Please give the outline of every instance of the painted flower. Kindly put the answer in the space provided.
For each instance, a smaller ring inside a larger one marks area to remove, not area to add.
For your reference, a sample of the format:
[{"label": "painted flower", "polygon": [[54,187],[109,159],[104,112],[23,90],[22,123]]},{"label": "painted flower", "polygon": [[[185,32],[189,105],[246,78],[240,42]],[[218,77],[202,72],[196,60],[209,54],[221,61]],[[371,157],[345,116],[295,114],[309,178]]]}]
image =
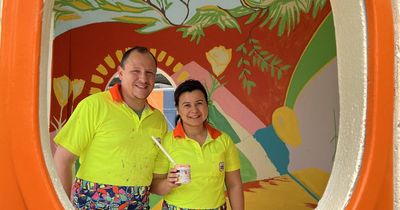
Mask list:
[{"label": "painted flower", "polygon": [[209,63],[211,64],[213,72],[217,76],[221,75],[229,64],[231,60],[232,56],[232,49],[227,49],[223,46],[217,46],[219,47],[215,47],[206,53],[206,57]]},{"label": "painted flower", "polygon": [[290,108],[285,106],[283,106],[278,108],[273,112],[272,117],[272,124],[275,131],[278,136],[282,141],[291,146],[296,147],[300,145],[302,141],[301,138],[299,126],[299,121],[296,114],[293,109]]},{"label": "painted flower", "polygon": [[54,78],[53,81],[53,89],[57,100],[60,106],[63,107],[67,104],[69,96],[70,96],[71,92],[70,87],[69,89],[70,83],[70,82],[69,78],[65,75],[62,76],[57,78]]}]

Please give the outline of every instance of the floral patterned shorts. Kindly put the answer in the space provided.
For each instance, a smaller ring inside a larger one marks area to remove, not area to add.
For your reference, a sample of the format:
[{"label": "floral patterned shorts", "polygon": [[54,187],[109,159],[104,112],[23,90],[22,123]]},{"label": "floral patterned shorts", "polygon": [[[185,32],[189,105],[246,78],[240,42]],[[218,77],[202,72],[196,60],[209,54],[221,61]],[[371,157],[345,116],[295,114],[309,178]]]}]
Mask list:
[{"label": "floral patterned shorts", "polygon": [[[182,208],[169,204],[164,200],[162,204],[162,210],[196,210],[194,209]],[[227,208],[226,203],[221,206],[217,208],[211,209],[205,209],[208,210],[227,210]]]},{"label": "floral patterned shorts", "polygon": [[149,187],[145,186],[118,186],[102,184],[92,182],[76,178],[72,188],[72,202],[75,208],[80,209],[105,209],[120,210],[124,209],[133,210],[149,210]]}]

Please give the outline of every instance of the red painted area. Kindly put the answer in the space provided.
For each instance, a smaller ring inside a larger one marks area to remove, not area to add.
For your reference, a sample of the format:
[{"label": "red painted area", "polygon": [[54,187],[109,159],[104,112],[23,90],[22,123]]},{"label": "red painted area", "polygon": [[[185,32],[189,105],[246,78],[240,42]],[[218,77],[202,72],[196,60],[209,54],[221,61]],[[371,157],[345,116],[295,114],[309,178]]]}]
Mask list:
[{"label": "red painted area", "polygon": [[[136,45],[140,45],[157,49],[157,53],[164,51],[170,56],[175,58],[174,63],[168,67],[161,61],[159,65],[168,75],[173,75],[172,69],[176,63],[180,62],[184,65],[194,61],[212,73],[212,69],[204,54],[214,47],[221,45],[232,49],[232,59],[226,70],[219,78],[220,82],[227,82],[225,87],[266,125],[270,124],[273,111],[283,105],[287,88],[294,68],[307,44],[321,23],[331,10],[328,3],[315,19],[311,18],[311,13],[301,15],[301,23],[289,35],[285,34],[279,37],[276,29],[270,31],[267,27],[261,28],[257,26],[261,23],[257,20],[245,26],[248,17],[241,17],[239,21],[242,33],[235,29],[228,29],[224,31],[217,26],[213,26],[205,29],[205,37],[202,37],[198,46],[195,41],[190,42],[190,38],[182,38],[182,34],[174,27],[148,34],[139,34],[134,31],[142,26],[122,23],[103,23],[93,24],[73,29],[55,38],[53,54],[53,77],[58,77],[65,74],[71,79],[83,79],[87,81],[82,95],[78,96],[77,102],[89,94],[90,87],[104,88],[106,84],[96,84],[90,83],[91,76],[96,73],[96,67],[100,64],[105,64],[103,60],[106,55],[111,55],[116,62],[115,51]],[[236,48],[250,38],[259,40],[261,46],[265,46],[266,50],[282,59],[282,63],[291,65],[290,69],[284,73],[282,79],[278,80],[275,74],[272,78],[270,72],[261,72],[259,68],[249,67],[253,74],[248,77],[256,83],[256,87],[252,89],[250,97],[242,87],[242,81],[238,79],[241,70],[236,67],[241,55],[235,52]],[[58,118],[59,106],[54,99],[53,95],[51,115]],[[109,69],[109,74],[103,77],[108,81],[116,69]],[[65,109],[63,118],[70,115],[71,109]]]}]

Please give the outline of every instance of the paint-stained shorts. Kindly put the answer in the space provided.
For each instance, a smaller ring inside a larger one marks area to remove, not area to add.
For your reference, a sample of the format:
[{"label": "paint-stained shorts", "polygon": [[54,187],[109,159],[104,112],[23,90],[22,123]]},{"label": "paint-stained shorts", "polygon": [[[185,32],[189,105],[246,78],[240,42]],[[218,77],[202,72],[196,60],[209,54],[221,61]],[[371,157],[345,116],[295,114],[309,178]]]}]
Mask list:
[{"label": "paint-stained shorts", "polygon": [[148,210],[149,208],[149,187],[145,186],[118,186],[94,183],[95,182],[86,181],[79,178],[76,178],[72,188],[72,202],[75,208],[80,209],[108,209],[117,210],[121,209]]},{"label": "paint-stained shorts", "polygon": [[[162,204],[162,210],[196,210],[194,209],[182,208],[169,204],[164,200]],[[206,210],[227,210],[227,208],[226,203],[221,206],[217,208],[211,209],[203,209]]]}]

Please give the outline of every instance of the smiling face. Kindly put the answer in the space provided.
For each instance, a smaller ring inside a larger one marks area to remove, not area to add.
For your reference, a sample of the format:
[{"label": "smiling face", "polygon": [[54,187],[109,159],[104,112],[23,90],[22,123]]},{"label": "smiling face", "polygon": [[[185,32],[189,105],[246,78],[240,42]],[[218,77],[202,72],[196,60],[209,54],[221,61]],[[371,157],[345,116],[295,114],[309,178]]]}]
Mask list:
[{"label": "smiling face", "polygon": [[179,97],[179,103],[177,109],[178,113],[180,116],[182,120],[184,127],[198,127],[203,126],[203,124],[207,118],[208,114],[208,105],[205,97],[203,93],[199,90],[194,90],[191,92],[186,92],[182,93]]},{"label": "smiling face", "polygon": [[142,53],[134,51],[130,53],[130,54],[123,67],[119,66],[118,71],[121,82],[121,90],[122,96],[125,102],[132,108],[136,110],[138,109],[142,109],[147,98],[153,89],[154,88],[156,69],[156,64],[152,56],[148,53]]}]

